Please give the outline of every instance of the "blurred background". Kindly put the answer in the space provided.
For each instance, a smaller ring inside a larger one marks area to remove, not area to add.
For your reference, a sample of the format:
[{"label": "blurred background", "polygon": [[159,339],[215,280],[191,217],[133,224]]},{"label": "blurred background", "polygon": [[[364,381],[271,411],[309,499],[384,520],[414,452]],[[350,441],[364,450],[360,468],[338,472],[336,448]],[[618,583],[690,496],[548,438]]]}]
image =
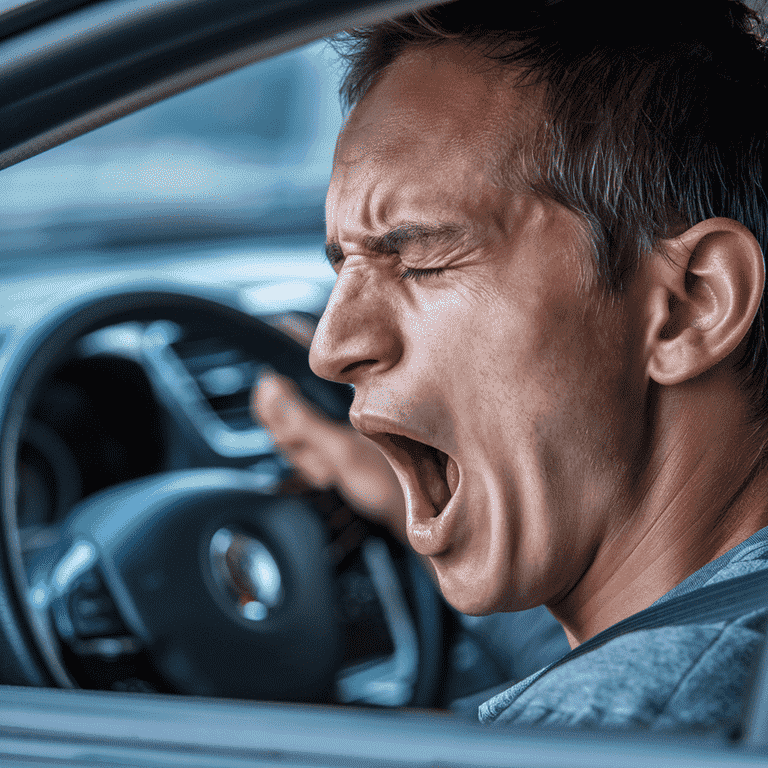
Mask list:
[{"label": "blurred background", "polygon": [[[321,255],[324,232],[324,200],[331,169],[333,148],[342,120],[337,90],[340,70],[337,54],[323,41],[246,68],[138,112],[0,173],[0,267],[5,275],[125,264],[163,265],[170,277],[175,263],[189,278],[189,259],[194,259],[198,279],[209,282],[268,277],[270,262],[281,262],[284,276],[292,253],[298,272],[307,276],[332,279],[333,275]],[[320,309],[324,296],[308,302]]]}]

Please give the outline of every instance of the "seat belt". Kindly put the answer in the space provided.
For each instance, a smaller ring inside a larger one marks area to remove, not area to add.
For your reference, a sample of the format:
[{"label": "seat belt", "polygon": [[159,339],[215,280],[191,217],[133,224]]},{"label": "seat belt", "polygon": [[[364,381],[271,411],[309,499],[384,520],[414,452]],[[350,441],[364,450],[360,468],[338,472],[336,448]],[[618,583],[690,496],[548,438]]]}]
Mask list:
[{"label": "seat belt", "polygon": [[548,671],[605,644],[616,637],[635,631],[673,626],[696,624],[709,624],[736,618],[761,609],[768,611],[768,568],[759,571],[731,578],[717,583],[704,586],[653,605],[615,624],[576,647],[549,667]]},{"label": "seat belt", "polygon": [[[619,622],[581,644],[547,668],[544,674],[565,663],[603,645],[616,637],[635,631],[674,626],[710,624],[737,618],[762,609],[768,610],[768,568],[763,570],[732,578],[713,584],[704,586],[654,605]],[[768,687],[768,642],[764,641],[752,684],[745,693],[744,715],[741,725],[741,742],[747,746],[763,748],[768,747],[768,698],[764,695]]]},{"label": "seat belt", "polygon": [[[570,651],[544,669],[542,676],[563,664],[603,645],[616,637],[635,631],[681,625],[699,624],[709,624],[736,618],[761,609],[768,611],[768,568],[759,571],[728,579],[714,584],[706,585],[651,606],[609,627]],[[509,688],[511,683],[507,682],[484,691],[469,695],[451,703],[451,709],[462,714],[476,712],[478,705],[495,695]]]}]

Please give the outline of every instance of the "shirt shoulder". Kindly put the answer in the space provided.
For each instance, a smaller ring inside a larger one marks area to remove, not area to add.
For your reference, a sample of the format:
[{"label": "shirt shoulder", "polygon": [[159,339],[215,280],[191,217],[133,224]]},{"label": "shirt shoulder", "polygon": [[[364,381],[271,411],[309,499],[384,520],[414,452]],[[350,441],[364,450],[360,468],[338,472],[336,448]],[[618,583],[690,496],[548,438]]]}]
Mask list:
[{"label": "shirt shoulder", "polygon": [[737,722],[741,713],[741,694],[748,681],[754,654],[762,644],[764,612],[759,612],[725,625],[676,627],[639,631],[618,637],[595,650],[550,670],[503,706],[493,719],[497,722],[578,726],[640,727],[654,729],[684,728],[710,729]]},{"label": "shirt shoulder", "polygon": [[[585,654],[547,668],[499,694],[480,707],[480,719],[485,722],[558,725],[588,727],[636,727],[659,730],[684,728],[698,730],[724,729],[737,723],[741,716],[743,695],[751,675],[753,659],[763,642],[767,608],[727,622],[696,625],[673,626],[631,632],[617,637]],[[684,594],[698,587],[768,568],[768,537],[758,537],[758,542],[749,540],[727,554],[719,568],[709,567],[705,579],[692,577],[667,594]],[[689,580],[693,585],[689,590],[684,587]]]}]

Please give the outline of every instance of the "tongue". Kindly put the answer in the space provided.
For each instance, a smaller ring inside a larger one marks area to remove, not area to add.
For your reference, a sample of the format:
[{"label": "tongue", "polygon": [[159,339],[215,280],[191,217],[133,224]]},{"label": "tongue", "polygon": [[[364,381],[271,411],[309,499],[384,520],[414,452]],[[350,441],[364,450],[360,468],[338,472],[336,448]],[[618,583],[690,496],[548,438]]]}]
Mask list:
[{"label": "tongue", "polygon": [[451,495],[448,485],[443,479],[439,470],[434,462],[428,461],[423,464],[421,470],[422,478],[424,479],[427,492],[437,514],[442,511],[450,499]]},{"label": "tongue", "polygon": [[445,469],[441,471],[436,463],[430,461],[422,463],[421,472],[428,494],[437,514],[441,513],[450,500],[458,485],[460,477],[457,464],[452,458],[448,457]]}]

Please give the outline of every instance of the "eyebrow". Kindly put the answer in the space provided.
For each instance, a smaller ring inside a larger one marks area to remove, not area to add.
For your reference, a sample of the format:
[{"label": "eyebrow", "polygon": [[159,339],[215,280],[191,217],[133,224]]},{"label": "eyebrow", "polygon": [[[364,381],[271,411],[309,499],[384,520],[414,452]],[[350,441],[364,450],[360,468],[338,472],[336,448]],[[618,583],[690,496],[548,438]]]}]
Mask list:
[{"label": "eyebrow", "polygon": [[[380,235],[365,236],[362,242],[366,251],[382,255],[398,254],[404,246],[416,244],[451,242],[466,234],[466,228],[460,225],[452,223],[429,224],[406,222]],[[328,260],[332,265],[338,264],[344,257],[343,251],[337,239],[332,239],[325,244],[325,253]]]}]

